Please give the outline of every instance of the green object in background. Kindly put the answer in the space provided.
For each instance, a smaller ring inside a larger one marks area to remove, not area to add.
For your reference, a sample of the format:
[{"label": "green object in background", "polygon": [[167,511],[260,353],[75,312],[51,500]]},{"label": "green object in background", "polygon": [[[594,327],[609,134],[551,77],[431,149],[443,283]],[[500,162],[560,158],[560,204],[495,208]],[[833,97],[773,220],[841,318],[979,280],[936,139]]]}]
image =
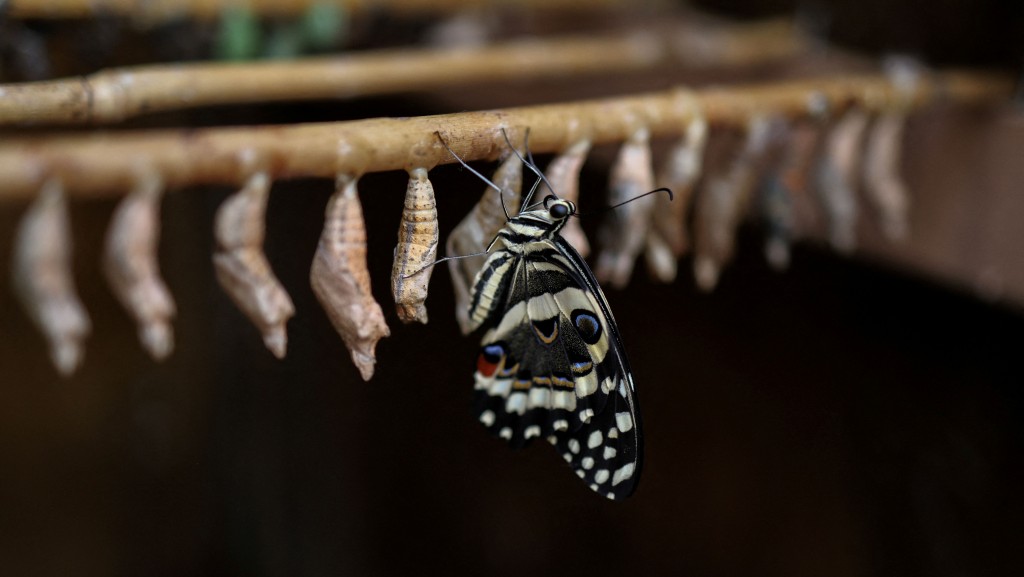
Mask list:
[{"label": "green object in background", "polygon": [[303,32],[300,26],[292,23],[282,23],[275,26],[268,39],[264,48],[263,56],[268,59],[284,59],[295,58],[301,55],[304,51],[304,44]]},{"label": "green object in background", "polygon": [[305,40],[306,46],[313,50],[327,50],[335,47],[344,42],[347,36],[349,20],[347,12],[341,3],[323,0],[310,5],[302,16],[301,21],[302,34]]},{"label": "green object in background", "polygon": [[235,6],[225,8],[221,18],[215,49],[215,57],[219,60],[249,60],[258,56],[262,42],[262,31],[261,24],[255,14],[247,8]]}]

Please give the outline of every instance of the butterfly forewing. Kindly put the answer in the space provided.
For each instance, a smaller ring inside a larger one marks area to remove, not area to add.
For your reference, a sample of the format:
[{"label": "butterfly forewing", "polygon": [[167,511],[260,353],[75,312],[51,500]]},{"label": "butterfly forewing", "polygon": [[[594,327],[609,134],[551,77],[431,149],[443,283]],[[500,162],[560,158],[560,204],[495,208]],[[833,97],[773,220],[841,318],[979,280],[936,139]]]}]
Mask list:
[{"label": "butterfly forewing", "polygon": [[557,232],[565,220],[552,218],[546,209],[524,213],[512,219],[499,234],[499,247],[477,275],[469,316],[476,327],[489,327],[483,338],[475,376],[476,410],[479,420],[495,434],[519,448],[537,436],[549,440],[587,485],[603,496],[620,500],[634,491],[641,463],[640,425],[632,379],[615,323],[605,298],[583,259]]}]

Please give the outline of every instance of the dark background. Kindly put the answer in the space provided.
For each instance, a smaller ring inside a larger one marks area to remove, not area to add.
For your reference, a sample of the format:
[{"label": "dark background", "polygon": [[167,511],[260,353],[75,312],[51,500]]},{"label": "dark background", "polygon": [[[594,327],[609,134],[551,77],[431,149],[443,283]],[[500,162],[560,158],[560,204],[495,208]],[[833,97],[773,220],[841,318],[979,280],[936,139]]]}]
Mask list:
[{"label": "dark background", "polygon": [[[364,384],[309,288],[308,273],[332,183],[320,180],[276,183],[268,212],[267,256],[296,304],[286,361],[274,361],[249,323],[216,285],[210,261],[213,214],[230,189],[196,188],[169,195],[164,202],[161,265],[179,308],[174,357],[159,365],[146,358],[135,340],[135,329],[107,290],[97,263],[113,201],[73,201],[77,285],[95,325],[83,369],[69,381],[55,377],[42,340],[6,288],[0,289],[0,564],[6,575],[402,575],[436,569],[452,574],[867,575],[1022,575],[1024,451],[1024,318],[1018,305],[985,303],[966,292],[862,256],[842,258],[815,244],[798,245],[790,271],[776,274],[762,262],[759,229],[743,228],[737,259],[712,295],[696,291],[684,259],[680,279],[668,287],[649,283],[641,266],[626,291],[608,291],[635,373],[646,430],[646,466],[637,495],[621,504],[595,497],[545,444],[515,452],[486,434],[469,410],[477,338],[461,337],[454,322],[448,270],[434,272],[427,326],[402,326],[389,305],[388,277],[405,185],[404,173],[366,175],[361,182],[374,290],[394,334],[379,344],[377,374]],[[1014,58],[992,46],[1019,46],[1018,6],[993,2],[879,2],[829,4],[832,36],[874,50],[898,37],[940,60],[1005,64]],[[277,122],[444,112],[443,103],[412,95],[333,105],[278,106],[181,113],[188,124]],[[445,235],[484,190],[472,175],[448,165],[431,172]],[[24,206],[0,205],[0,271],[9,271],[12,232]],[[908,149],[911,186],[928,170],[962,171],[950,157],[915,158]],[[742,17],[793,7],[787,3],[702,2]],[[603,190],[607,166],[591,161],[584,175],[584,190]],[[1019,151],[1006,150],[1004,163],[1019,162]],[[957,35],[936,41],[958,20]]]}]

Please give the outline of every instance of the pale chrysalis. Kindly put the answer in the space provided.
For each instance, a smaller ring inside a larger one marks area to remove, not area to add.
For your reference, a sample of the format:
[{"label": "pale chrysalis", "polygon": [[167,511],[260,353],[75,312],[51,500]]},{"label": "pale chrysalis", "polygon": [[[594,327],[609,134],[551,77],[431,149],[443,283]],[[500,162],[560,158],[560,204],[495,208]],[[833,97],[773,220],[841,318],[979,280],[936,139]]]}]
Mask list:
[{"label": "pale chrysalis", "polygon": [[260,330],[266,347],[278,358],[285,357],[287,346],[286,322],[294,315],[295,310],[292,301],[272,271],[262,248],[265,235],[265,215],[271,181],[267,172],[258,172],[250,176],[243,188],[223,202],[217,212],[215,224],[216,251],[213,258],[218,281],[235,303]]},{"label": "pale chrysalis", "polygon": [[644,247],[656,199],[652,197],[636,199],[654,189],[654,179],[648,129],[643,128],[636,131],[621,147],[617,158],[611,169],[609,189],[609,205],[617,205],[627,202],[609,213],[602,226],[601,235],[602,250],[595,267],[595,277],[602,282],[607,282],[615,288],[623,288],[629,281],[638,255]]},{"label": "pale chrysalis", "polygon": [[84,341],[91,331],[91,322],[77,295],[71,266],[72,244],[67,204],[61,181],[54,177],[44,183],[37,197],[22,218],[16,234],[12,270],[15,293],[30,317],[44,334],[49,342],[51,358],[59,373],[65,376],[72,374],[80,364],[84,355]]},{"label": "pale chrysalis", "polygon": [[375,346],[380,339],[390,335],[381,307],[373,298],[367,263],[366,230],[355,178],[347,175],[339,175],[336,181],[336,191],[328,202],[325,215],[325,223],[311,267],[310,279],[313,290],[335,329],[339,333],[363,379],[368,380],[372,377],[375,365]]},{"label": "pale chrysalis", "polygon": [[[558,197],[572,202],[578,205],[580,172],[591,147],[591,141],[584,139],[573,144],[550,162],[545,172],[545,177]],[[588,256],[590,252],[590,246],[577,218],[570,218],[559,233],[584,257]]]},{"label": "pale chrysalis", "polygon": [[119,204],[113,215],[107,232],[103,266],[108,282],[116,297],[134,318],[138,326],[140,342],[154,359],[163,360],[173,351],[174,337],[171,323],[177,311],[171,294],[159,273],[158,248],[160,233],[160,203],[163,192],[162,178],[152,171],[141,175],[136,186]]}]

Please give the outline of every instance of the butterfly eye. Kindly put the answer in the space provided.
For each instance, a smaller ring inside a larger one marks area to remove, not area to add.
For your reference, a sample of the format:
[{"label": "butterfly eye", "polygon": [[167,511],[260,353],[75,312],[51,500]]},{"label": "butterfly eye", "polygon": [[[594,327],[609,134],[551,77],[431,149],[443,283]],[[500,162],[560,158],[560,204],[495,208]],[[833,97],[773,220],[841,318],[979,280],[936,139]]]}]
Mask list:
[{"label": "butterfly eye", "polygon": [[557,219],[562,219],[566,218],[569,214],[569,208],[566,204],[562,203],[558,203],[548,208],[549,214],[552,218]]}]

